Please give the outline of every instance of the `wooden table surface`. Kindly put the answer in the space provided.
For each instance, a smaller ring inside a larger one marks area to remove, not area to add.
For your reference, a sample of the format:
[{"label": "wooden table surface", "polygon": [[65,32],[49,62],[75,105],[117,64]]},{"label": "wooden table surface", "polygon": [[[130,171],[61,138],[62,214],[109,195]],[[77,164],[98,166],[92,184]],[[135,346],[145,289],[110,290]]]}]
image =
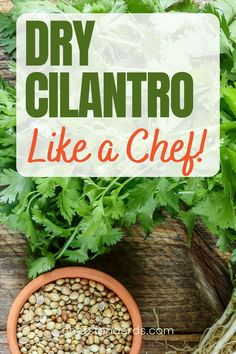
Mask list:
[{"label": "wooden table surface", "polygon": [[[175,352],[173,348],[186,348],[182,353],[190,353],[186,345],[195,346],[206,328],[213,323],[222,312],[231,292],[231,285],[227,275],[226,258],[218,254],[212,238],[201,230],[194,235],[194,241],[191,249],[187,246],[185,229],[179,222],[168,219],[165,223],[157,227],[150,238],[146,240],[141,230],[137,227],[119,244],[108,254],[100,257],[87,265],[103,271],[113,276],[123,283],[133,295],[141,310],[144,326],[166,329],[173,329],[174,334],[162,336],[145,336],[143,346],[142,354],[180,353],[177,349]],[[0,354],[9,354],[6,337],[6,324],[8,312],[15,297],[28,281],[24,261],[26,254],[26,242],[23,236],[1,227],[0,232],[0,345]]]},{"label": "wooden table surface", "polygon": [[[144,326],[161,328],[167,333],[173,329],[174,334],[162,336],[144,336],[142,354],[161,354],[188,353],[192,352],[191,347],[196,346],[203,332],[221,315],[228,301],[232,289],[227,270],[227,263],[228,257],[220,254],[216,248],[214,236],[209,235],[201,226],[197,227],[194,234],[192,248],[187,247],[187,236],[184,228],[178,221],[167,219],[163,225],[157,226],[149,239],[145,239],[145,234],[136,226],[129,235],[107,255],[99,257],[87,265],[106,272],[121,281],[129,290],[136,300],[141,310]],[[25,237],[0,226],[0,354],[9,354],[6,336],[6,323],[9,310],[15,297],[28,281],[26,274],[24,259],[27,253]],[[0,74],[13,81],[14,77],[7,69],[7,59],[0,49]],[[0,0],[0,11],[7,11],[12,2],[6,0]]]}]

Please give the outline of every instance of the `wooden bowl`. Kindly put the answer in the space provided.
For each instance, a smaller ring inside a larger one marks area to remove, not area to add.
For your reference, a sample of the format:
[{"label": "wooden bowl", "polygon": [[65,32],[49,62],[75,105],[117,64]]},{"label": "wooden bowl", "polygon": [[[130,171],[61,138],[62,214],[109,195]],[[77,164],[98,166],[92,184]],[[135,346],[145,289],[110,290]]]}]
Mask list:
[{"label": "wooden bowl", "polygon": [[114,292],[123,302],[127,309],[131,317],[134,330],[133,341],[130,354],[140,354],[142,343],[142,322],[139,309],[136,303],[130,294],[122,284],[110,276],[102,272],[93,269],[82,267],[68,267],[66,268],[60,268],[48,273],[41,275],[24,287],[15,300],[12,306],[8,317],[7,328],[7,336],[11,354],[21,354],[19,349],[16,335],[17,331],[17,323],[20,312],[25,302],[28,300],[29,296],[47,284],[62,278],[83,278],[96,281],[103,284],[107,288]]}]

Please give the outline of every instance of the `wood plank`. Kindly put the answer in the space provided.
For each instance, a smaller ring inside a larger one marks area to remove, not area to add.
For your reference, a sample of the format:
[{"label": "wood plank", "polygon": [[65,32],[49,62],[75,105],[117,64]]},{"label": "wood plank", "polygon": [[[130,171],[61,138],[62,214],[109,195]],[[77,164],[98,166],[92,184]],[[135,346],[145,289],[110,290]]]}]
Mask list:
[{"label": "wood plank", "polygon": [[[228,255],[224,256],[218,252],[215,242],[215,238],[211,235],[199,224],[194,233],[192,248],[187,247],[187,235],[183,226],[177,221],[167,219],[162,226],[156,227],[150,238],[146,241],[142,230],[138,227],[134,228],[132,234],[127,235],[126,239],[114,248],[110,254],[98,258],[88,265],[104,271],[116,277],[128,288],[135,298],[141,310],[144,325],[149,327],[158,326],[162,328],[173,328],[175,334],[163,336],[144,336],[142,354],[190,353],[204,330],[211,325],[222,312],[227,302],[231,292],[231,284],[228,276],[227,265]],[[11,305],[16,295],[28,281],[24,261],[26,254],[26,242],[24,237],[3,228],[0,231],[0,306],[0,354],[9,354],[6,337],[6,326],[7,316]],[[14,81],[14,75],[10,73],[7,66],[8,59],[0,49],[0,73],[10,81]],[[0,10],[7,11],[11,5],[9,0],[0,0]]]},{"label": "wood plank", "polygon": [[[156,227],[150,238],[145,240],[145,235],[137,225],[130,234],[107,255],[101,256],[87,265],[104,271],[114,276],[124,284],[134,296],[141,310],[144,326],[148,327],[173,328],[175,335],[157,336],[145,336],[142,354],[160,354],[168,352],[168,345],[184,348],[191,340],[191,346],[196,345],[196,338],[200,338],[201,334],[222,312],[224,308],[222,301],[227,302],[227,298],[222,299],[218,297],[217,289],[212,284],[220,281],[219,276],[223,278],[221,287],[229,297],[231,290],[230,282],[227,276],[226,259],[220,256],[215,257],[215,252],[211,248],[211,266],[207,267],[211,270],[211,276],[202,274],[202,269],[195,258],[195,247],[204,240],[195,232],[192,249],[187,246],[185,229],[178,221],[167,218],[164,224]],[[13,232],[9,232],[6,228],[0,228],[0,301],[1,305],[0,320],[0,336],[3,335],[3,339],[0,343],[0,353],[8,354],[5,335],[7,316],[11,305],[16,295],[27,282],[26,271],[24,261],[26,254],[26,242],[23,236]],[[201,246],[202,253],[206,252],[205,248],[210,251],[210,241],[205,247]],[[218,279],[213,277],[216,272]]]},{"label": "wood plank", "polygon": [[[175,335],[162,335],[158,336],[158,341],[161,342],[165,342],[172,343],[170,342],[179,343],[184,343],[182,342],[191,343],[199,343],[200,340],[202,336],[201,334],[179,334]],[[157,341],[157,337],[155,336],[148,336],[146,335],[143,337],[145,342],[145,340],[152,341]]]}]

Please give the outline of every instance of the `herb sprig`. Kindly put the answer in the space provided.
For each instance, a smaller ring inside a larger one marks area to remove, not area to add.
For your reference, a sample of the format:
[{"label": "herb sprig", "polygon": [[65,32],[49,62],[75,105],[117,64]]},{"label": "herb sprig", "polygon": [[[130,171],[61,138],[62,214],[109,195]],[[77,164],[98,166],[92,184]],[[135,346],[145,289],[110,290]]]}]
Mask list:
[{"label": "herb sprig", "polygon": [[[28,275],[32,278],[53,268],[57,262],[84,263],[89,259],[106,252],[124,236],[124,229],[139,222],[148,235],[152,230],[153,226],[163,220],[162,211],[167,210],[172,216],[180,218],[188,227],[190,238],[196,218],[200,217],[209,230],[218,236],[218,245],[222,251],[232,251],[232,261],[236,261],[236,215],[235,211],[236,173],[236,23],[236,6],[234,1],[218,0],[201,8],[190,0],[185,1],[171,0],[75,0],[67,2],[61,0],[56,3],[40,0],[35,1],[15,0],[12,10],[6,15],[0,14],[0,44],[14,61],[15,55],[15,36],[16,20],[20,14],[31,11],[60,12],[157,12],[171,11],[204,12],[215,14],[219,19],[221,26],[221,170],[215,177],[209,178],[64,178],[28,178],[20,176],[16,171],[15,102],[15,88],[3,80],[0,81],[0,184],[3,188],[0,193],[0,221],[8,226],[25,234],[28,240]],[[11,68],[16,67],[12,61]]]}]

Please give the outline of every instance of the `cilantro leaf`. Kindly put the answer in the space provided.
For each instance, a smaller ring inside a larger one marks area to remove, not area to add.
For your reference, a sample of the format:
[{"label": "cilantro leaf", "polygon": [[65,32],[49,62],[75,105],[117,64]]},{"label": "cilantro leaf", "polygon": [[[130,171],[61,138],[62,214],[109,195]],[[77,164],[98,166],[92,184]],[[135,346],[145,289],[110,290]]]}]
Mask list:
[{"label": "cilantro leaf", "polygon": [[32,219],[39,225],[43,226],[46,232],[55,236],[59,236],[64,237],[70,235],[70,230],[64,228],[58,225],[53,222],[45,215],[40,211],[38,206],[35,206],[32,210]]},{"label": "cilantro leaf", "polygon": [[233,202],[224,191],[216,191],[218,192],[213,192],[205,196],[192,210],[196,215],[203,216],[207,223],[212,224],[222,229],[232,228],[235,229],[236,227],[236,221],[235,208]]},{"label": "cilantro leaf", "polygon": [[17,19],[22,13],[36,11],[47,13],[74,12],[104,12],[126,12],[147,13],[168,11],[203,12],[214,14],[220,20],[221,36],[221,170],[216,176],[209,178],[59,178],[27,178],[19,175],[16,171],[16,92],[15,88],[0,78],[0,180],[1,187],[0,196],[0,221],[8,226],[25,234],[28,241],[29,256],[28,261],[29,277],[33,278],[40,274],[53,268],[57,262],[84,263],[95,256],[105,253],[124,237],[123,226],[130,227],[138,221],[148,235],[156,222],[160,221],[162,211],[167,210],[172,216],[180,218],[188,228],[190,239],[193,230],[195,219],[200,217],[210,230],[218,236],[218,247],[223,251],[232,251],[235,260],[236,222],[236,202],[235,198],[236,188],[236,44],[236,3],[223,0],[216,0],[202,7],[191,0],[72,0],[68,3],[62,0],[55,2],[39,0],[15,0],[12,10],[6,15],[0,14],[0,44],[11,57],[11,69],[15,71],[15,36]]},{"label": "cilantro leaf", "polygon": [[21,199],[23,196],[31,191],[32,182],[30,178],[26,178],[21,176],[17,172],[10,169],[8,170],[5,169],[0,177],[0,185],[5,187],[0,193],[0,201],[4,203],[11,203],[17,200],[17,199]]},{"label": "cilantro leaf", "polygon": [[32,258],[33,257],[27,259],[28,269],[28,275],[30,279],[34,278],[43,273],[49,271],[54,268],[55,264],[55,260],[53,255],[52,253],[48,253],[42,257],[40,257],[36,259]]},{"label": "cilantro leaf", "polygon": [[66,261],[72,263],[77,263],[84,264],[89,258],[88,253],[88,249],[84,248],[78,248],[74,250],[67,250],[64,252],[64,256]]}]

